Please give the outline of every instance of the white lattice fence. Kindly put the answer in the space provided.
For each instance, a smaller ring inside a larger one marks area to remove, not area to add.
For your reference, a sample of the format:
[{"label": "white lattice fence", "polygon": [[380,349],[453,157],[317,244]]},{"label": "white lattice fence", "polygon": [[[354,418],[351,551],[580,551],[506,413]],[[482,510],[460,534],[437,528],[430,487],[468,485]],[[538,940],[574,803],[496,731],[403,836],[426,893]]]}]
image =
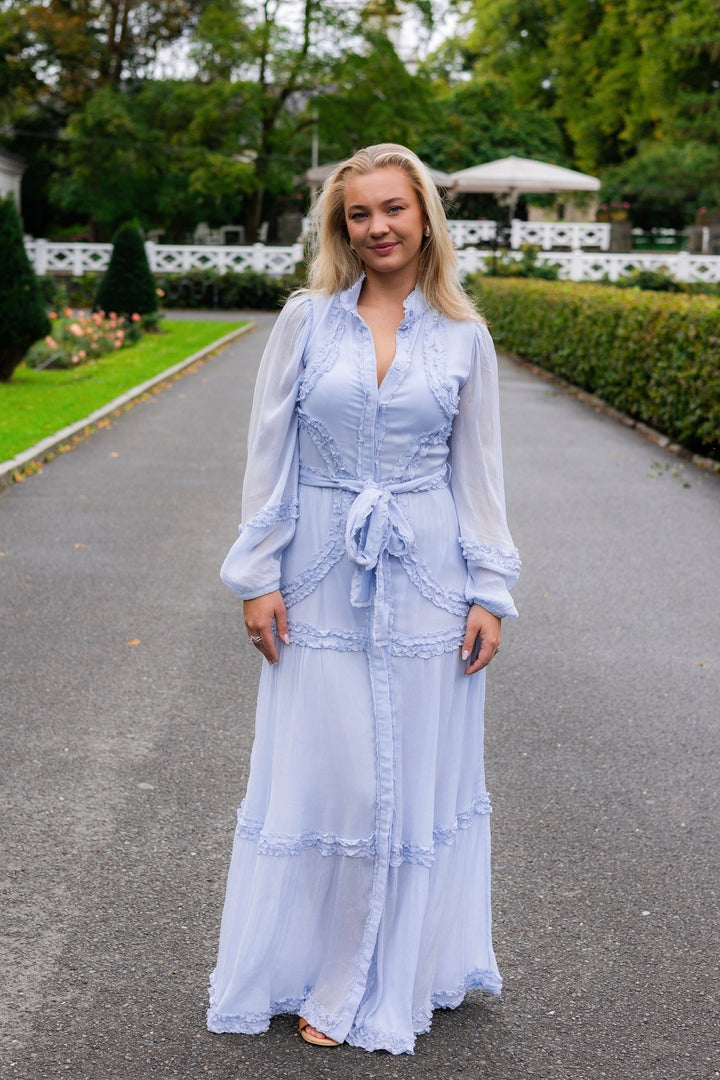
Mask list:
[{"label": "white lattice fence", "polygon": [[[610,244],[611,226],[607,223],[549,222],[527,222],[514,219],[511,224],[510,241],[512,249],[519,249],[525,243],[537,244],[543,251],[558,248],[569,248],[573,250],[592,248],[607,250]],[[496,233],[496,222],[489,221],[449,220],[448,227],[452,241],[458,249],[492,243]]]},{"label": "white lattice fence", "polygon": [[102,271],[107,268],[112,250],[112,244],[51,242],[42,239],[27,241],[25,245],[28,256],[37,274],[66,273],[79,277],[86,273]]},{"label": "white lattice fence", "polygon": [[491,243],[496,233],[496,223],[492,221],[448,220],[448,230],[453,244],[459,249],[480,244]]},{"label": "white lattice fence", "polygon": [[537,245],[543,250],[563,247],[578,250],[589,248],[597,248],[604,251],[610,247],[611,227],[609,223],[537,222],[526,222],[515,219],[511,224],[511,247],[517,249],[527,243]]},{"label": "white lattice fence", "polygon": [[[557,265],[560,279],[579,281],[597,281],[607,277],[612,282],[635,269],[665,270],[680,281],[716,284],[720,282],[720,256],[691,255],[685,251],[672,254],[587,252],[576,250],[568,252],[545,250],[537,255],[540,262]],[[479,271],[486,271],[491,268],[493,253],[490,249],[468,248],[457,251],[460,277]],[[521,252],[511,251],[503,254],[518,261],[521,257]]]},{"label": "white lattice fence", "polygon": [[[303,258],[303,247],[299,244],[283,247],[273,247],[261,244],[245,246],[164,245],[147,242],[146,249],[151,269],[156,273],[186,273],[196,269],[212,270],[222,273],[229,271],[239,272],[250,270],[275,276],[289,275]],[[77,276],[93,272],[102,272],[107,268],[112,250],[112,244],[70,243],[52,242],[44,240],[25,241],[28,256],[38,274],[65,273]]]},{"label": "white lattice fence", "polygon": [[[560,251],[544,248],[538,255],[540,261],[558,264],[560,278],[571,280],[599,280],[606,276],[612,281],[636,268],[663,269],[681,281],[692,282],[720,283],[720,256],[692,255],[685,251],[674,253],[611,253],[604,251],[587,252],[576,248],[570,251]],[[156,273],[187,273],[195,269],[205,269],[219,272],[252,270],[274,276],[288,275],[303,258],[302,244],[280,247],[257,244],[248,246],[164,245],[148,242],[146,248],[151,268]],[[102,271],[107,267],[112,249],[110,244],[58,243],[41,240],[26,241],[26,249],[37,273],[64,273],[80,276],[86,273]],[[487,248],[461,246],[457,253],[461,276],[486,268],[493,252]],[[520,259],[520,251],[514,250],[506,253],[511,257]]]}]

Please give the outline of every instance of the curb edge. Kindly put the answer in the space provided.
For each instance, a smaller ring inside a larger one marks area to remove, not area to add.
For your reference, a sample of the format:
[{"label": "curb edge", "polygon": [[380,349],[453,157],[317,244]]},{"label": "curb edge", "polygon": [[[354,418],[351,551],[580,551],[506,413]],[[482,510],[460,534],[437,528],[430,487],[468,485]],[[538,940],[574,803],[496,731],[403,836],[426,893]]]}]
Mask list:
[{"label": "curb edge", "polygon": [[183,373],[187,368],[257,328],[257,324],[251,320],[244,325],[232,331],[167,369],[125,392],[81,420],[75,422],[49,436],[12,458],[0,463],[0,490],[25,477],[18,475],[34,463],[41,466],[53,458],[58,447],[72,440],[79,441],[91,432],[102,420],[132,404],[135,400],[164,383]]}]

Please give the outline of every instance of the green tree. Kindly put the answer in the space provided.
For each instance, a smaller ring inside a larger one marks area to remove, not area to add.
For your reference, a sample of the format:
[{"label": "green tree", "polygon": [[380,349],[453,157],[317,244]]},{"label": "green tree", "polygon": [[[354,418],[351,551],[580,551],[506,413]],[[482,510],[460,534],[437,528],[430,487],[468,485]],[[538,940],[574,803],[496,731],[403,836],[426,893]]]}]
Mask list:
[{"label": "green tree", "polygon": [[432,87],[428,77],[411,73],[401,61],[385,33],[369,31],[365,40],[356,52],[343,54],[328,72],[327,79],[331,89],[311,101],[309,110],[304,113],[304,124],[317,122],[323,162],[345,158],[361,146],[386,141],[416,146],[433,108]]},{"label": "green tree", "polygon": [[[674,157],[696,160],[699,146],[715,147],[720,119],[720,24],[718,0],[472,0],[472,26],[465,51],[477,71],[502,75],[507,81],[517,102],[555,117],[563,133],[569,156],[579,168],[597,172],[639,159],[633,184],[644,171],[651,186],[662,187],[662,176],[647,171]],[[663,204],[674,187],[681,201],[688,190],[699,190],[694,178],[688,185],[666,184]],[[651,147],[663,147],[657,155]]]},{"label": "green tree", "polygon": [[95,303],[97,309],[128,316],[136,313],[142,315],[151,314],[157,310],[158,302],[154,278],[149,266],[141,234],[136,226],[127,223],[118,230],[113,242],[113,249],[109,265],[100,283]]},{"label": "green tree", "polygon": [[187,35],[205,5],[203,0],[3,0],[0,4],[0,39],[7,50],[1,68],[15,88],[26,82],[28,71],[45,94],[63,105],[80,105],[99,85],[119,86],[122,82],[151,72],[160,49]]},{"label": "green tree", "polygon": [[253,164],[237,159],[238,140],[248,121],[241,87],[227,83],[204,85],[192,82],[147,81],[125,92],[110,87],[100,88],[68,123],[51,192],[57,206],[70,214],[88,216],[96,239],[110,237],[122,221],[136,217],[146,228],[160,227],[179,240],[201,219],[217,224],[240,220],[243,199],[254,186]]},{"label": "green tree", "polygon": [[[212,79],[219,74],[245,80],[249,107],[256,120],[257,128],[245,147],[246,154],[253,157],[255,188],[247,203],[246,221],[248,240],[255,239],[261,221],[266,193],[287,195],[292,189],[293,168],[297,163],[294,156],[299,124],[309,134],[312,112],[306,107],[309,99],[333,86],[332,73],[346,55],[361,53],[368,36],[386,33],[396,9],[392,0],[347,0],[342,5],[332,0],[265,0],[261,3],[245,3],[240,0],[210,0],[199,23],[194,57],[199,66],[201,78]],[[414,0],[413,6],[419,10],[428,24],[432,20],[432,0]]]},{"label": "green tree", "polygon": [[636,156],[604,172],[601,196],[605,201],[628,201],[630,218],[634,226],[647,229],[659,226],[680,229],[692,224],[696,213],[701,207],[711,208],[720,207],[720,148],[690,141],[678,145],[668,142],[652,143],[642,146]]},{"label": "green tree", "polygon": [[0,337],[0,380],[7,382],[29,348],[35,341],[49,333],[50,327],[38,282],[25,250],[21,224],[12,196],[0,200],[0,248],[2,255],[0,262],[0,323],[2,330]]},{"label": "green tree", "polygon": [[436,90],[436,98],[419,145],[420,152],[433,165],[451,172],[507,155],[542,158],[566,165],[562,134],[553,117],[534,108],[519,106],[508,82],[498,77],[478,77]]}]

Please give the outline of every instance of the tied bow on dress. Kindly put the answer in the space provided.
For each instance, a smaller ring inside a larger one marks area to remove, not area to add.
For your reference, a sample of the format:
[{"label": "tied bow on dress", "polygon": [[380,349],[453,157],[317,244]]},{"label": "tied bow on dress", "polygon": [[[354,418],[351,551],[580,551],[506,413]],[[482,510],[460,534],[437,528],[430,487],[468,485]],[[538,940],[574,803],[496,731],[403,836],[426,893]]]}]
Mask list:
[{"label": "tied bow on dress", "polygon": [[372,635],[375,646],[386,646],[389,642],[391,613],[388,563],[390,556],[401,558],[414,556],[415,538],[412,527],[394,496],[399,494],[432,490],[446,485],[449,480],[449,466],[445,466],[433,473],[403,481],[365,480],[350,476],[332,476],[304,466],[300,470],[299,482],[310,486],[337,488],[357,494],[348,512],[345,536],[345,551],[354,566],[349,602],[355,607],[372,607]]}]

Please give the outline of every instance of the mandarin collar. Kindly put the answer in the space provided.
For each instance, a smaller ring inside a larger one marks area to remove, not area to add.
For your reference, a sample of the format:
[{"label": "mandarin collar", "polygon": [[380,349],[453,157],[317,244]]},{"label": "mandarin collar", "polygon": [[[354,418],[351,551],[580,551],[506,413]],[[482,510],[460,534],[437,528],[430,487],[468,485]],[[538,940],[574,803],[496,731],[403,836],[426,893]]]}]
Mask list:
[{"label": "mandarin collar", "polygon": [[[410,325],[427,310],[427,304],[420,288],[417,284],[410,294],[404,299],[403,306],[406,315],[403,321],[404,326]],[[360,317],[357,308],[360,292],[365,279],[364,273],[350,288],[339,293],[339,300],[341,304],[347,311]]]}]

